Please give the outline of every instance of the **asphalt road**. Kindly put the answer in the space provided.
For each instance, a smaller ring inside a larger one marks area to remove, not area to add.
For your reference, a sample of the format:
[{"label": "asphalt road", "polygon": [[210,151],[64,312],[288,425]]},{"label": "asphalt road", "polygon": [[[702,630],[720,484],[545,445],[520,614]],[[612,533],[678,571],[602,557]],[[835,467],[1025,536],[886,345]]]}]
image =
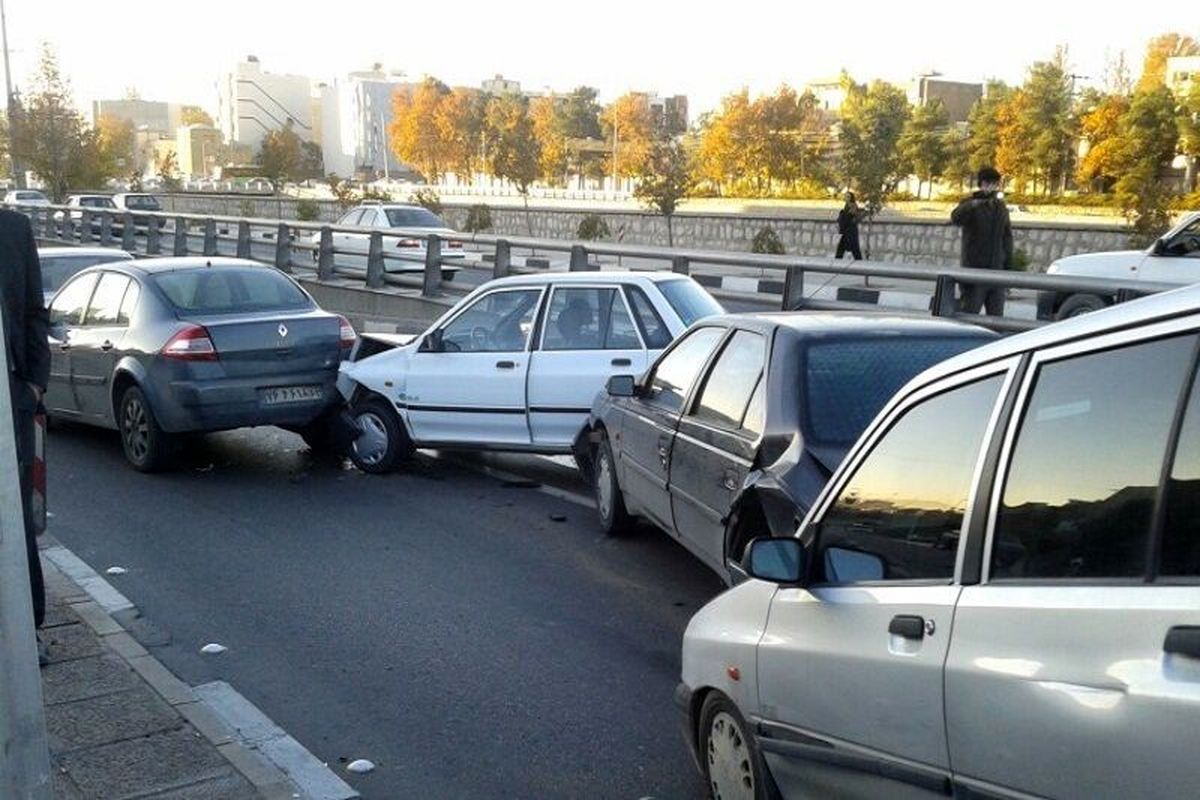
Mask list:
[{"label": "asphalt road", "polygon": [[[297,437],[271,428],[214,435],[193,444],[176,472],[148,477],[126,468],[114,433],[66,425],[49,438],[51,532],[99,572],[117,564],[129,571],[109,579],[140,608],[148,625],[139,633],[163,662],[190,684],[227,680],[321,759],[337,769],[355,758],[370,758],[379,768],[367,776],[342,775],[368,798],[645,798],[699,798],[703,792],[682,741],[671,694],[679,674],[679,640],[691,614],[721,589],[717,579],[664,534],[650,530],[619,541],[600,536],[591,509],[528,485],[484,475],[458,458],[422,454],[405,472],[378,479],[308,455]],[[518,458],[495,461],[582,492],[566,471]],[[219,657],[199,654],[210,641],[230,648]]]}]

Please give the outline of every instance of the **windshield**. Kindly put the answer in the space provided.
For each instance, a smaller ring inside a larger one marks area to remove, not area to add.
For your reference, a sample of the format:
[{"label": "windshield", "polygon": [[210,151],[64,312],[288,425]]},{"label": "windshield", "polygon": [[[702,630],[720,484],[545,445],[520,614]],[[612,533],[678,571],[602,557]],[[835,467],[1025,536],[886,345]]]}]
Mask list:
[{"label": "windshield", "polygon": [[699,319],[725,313],[719,302],[697,283],[689,279],[683,279],[658,282],[659,290],[684,324],[689,326]]},{"label": "windshield", "polygon": [[424,208],[389,208],[385,210],[390,227],[407,228],[447,228],[446,224],[441,218]]},{"label": "windshield", "polygon": [[847,447],[853,443],[886,403],[907,381],[934,364],[990,341],[990,337],[981,335],[974,337],[897,337],[822,342],[809,345],[806,350],[804,376],[805,437],[813,444]]},{"label": "windshield", "polygon": [[240,268],[209,268],[157,274],[152,279],[178,311],[199,314],[227,314],[257,311],[278,311],[310,308],[312,304],[308,296],[291,281],[270,269]]},{"label": "windshield", "polygon": [[153,211],[157,211],[161,209],[161,205],[155,197],[147,195],[130,195],[125,198],[125,204],[126,208],[140,210]]},{"label": "windshield", "polygon": [[98,208],[114,208],[115,206],[112,200],[107,197],[84,197],[79,200],[79,206]]}]

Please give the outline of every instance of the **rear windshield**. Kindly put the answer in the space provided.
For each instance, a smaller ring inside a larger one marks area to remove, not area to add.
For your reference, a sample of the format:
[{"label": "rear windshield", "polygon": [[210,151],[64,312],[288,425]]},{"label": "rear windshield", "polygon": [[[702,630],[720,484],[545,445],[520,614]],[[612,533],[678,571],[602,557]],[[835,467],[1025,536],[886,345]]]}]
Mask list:
[{"label": "rear windshield", "polygon": [[658,286],[667,301],[686,326],[700,319],[725,313],[723,308],[708,292],[690,278],[658,282]]},{"label": "rear windshield", "polygon": [[84,197],[79,200],[79,206],[101,208],[115,208],[113,201],[107,197]]},{"label": "rear windshield", "polygon": [[178,311],[202,315],[304,309],[313,305],[307,295],[288,279],[270,269],[209,267],[154,275],[152,279]]},{"label": "rear windshield", "polygon": [[17,200],[43,200],[47,198],[42,193],[25,191],[26,192],[17,192],[15,196]]},{"label": "rear windshield", "polygon": [[131,195],[125,197],[125,204],[126,208],[139,210],[156,211],[162,208],[156,197],[145,195]]},{"label": "rear windshield", "polygon": [[834,341],[810,344],[806,349],[805,382],[805,436],[814,444],[848,446],[853,443],[891,397],[909,380],[927,368],[950,357],[990,341],[989,336],[973,337],[905,337]]},{"label": "rear windshield", "polygon": [[385,210],[390,227],[407,228],[447,228],[445,222],[438,216],[423,208],[389,208]]}]

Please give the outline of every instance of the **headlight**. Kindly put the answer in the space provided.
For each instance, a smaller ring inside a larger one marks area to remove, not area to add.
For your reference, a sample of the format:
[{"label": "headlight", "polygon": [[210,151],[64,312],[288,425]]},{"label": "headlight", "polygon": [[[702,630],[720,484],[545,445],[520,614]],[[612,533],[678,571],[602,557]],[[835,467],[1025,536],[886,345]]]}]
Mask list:
[{"label": "headlight", "polygon": [[1055,261],[1048,266],[1045,271],[1046,274],[1056,274],[1059,270],[1059,262]]}]

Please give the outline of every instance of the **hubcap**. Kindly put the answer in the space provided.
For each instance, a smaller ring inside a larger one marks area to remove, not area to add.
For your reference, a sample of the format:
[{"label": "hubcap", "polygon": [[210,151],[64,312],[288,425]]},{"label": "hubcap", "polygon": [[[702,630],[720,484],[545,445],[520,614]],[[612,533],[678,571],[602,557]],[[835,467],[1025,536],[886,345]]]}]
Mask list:
[{"label": "hubcap", "polygon": [[714,800],[755,800],[754,778],[748,746],[735,719],[727,712],[720,712],[712,720],[708,740],[708,768],[710,784]]},{"label": "hubcap", "polygon": [[149,449],[149,427],[145,407],[139,398],[133,396],[125,403],[124,412],[122,416],[122,433],[127,451],[134,461],[140,463],[145,459]]},{"label": "hubcap", "polygon": [[597,468],[597,490],[598,510],[602,517],[607,520],[611,515],[613,499],[612,474],[611,464],[606,452],[602,451],[599,457],[599,462]]},{"label": "hubcap", "polygon": [[359,414],[356,420],[360,433],[353,445],[354,450],[360,461],[364,464],[372,466],[378,464],[385,456],[388,446],[388,433],[384,422],[379,415],[374,412],[368,411]]}]

